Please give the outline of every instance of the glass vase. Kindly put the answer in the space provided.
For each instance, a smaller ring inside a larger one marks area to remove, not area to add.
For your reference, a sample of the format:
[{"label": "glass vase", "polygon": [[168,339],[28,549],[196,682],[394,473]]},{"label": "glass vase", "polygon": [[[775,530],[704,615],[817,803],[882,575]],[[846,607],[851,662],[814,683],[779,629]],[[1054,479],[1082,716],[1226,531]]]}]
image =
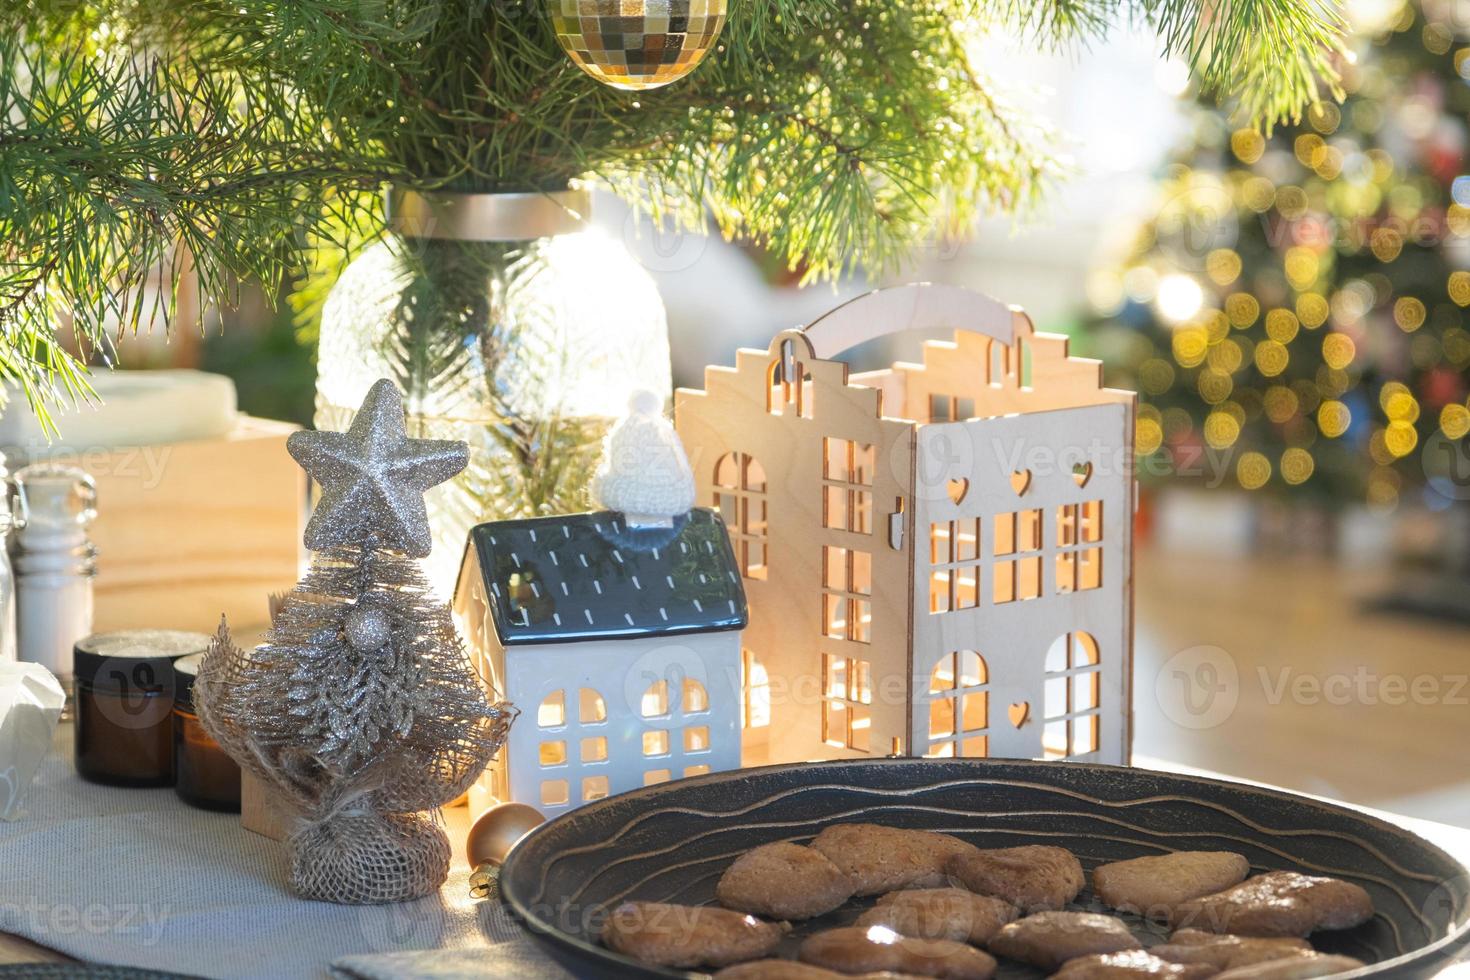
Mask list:
[{"label": "glass vase", "polygon": [[666,396],[672,387],[665,313],[652,279],[619,242],[586,225],[587,195],[570,191],[551,195],[405,195],[390,199],[390,233],[350,262],[324,304],[320,333],[315,421],[318,428],[344,430],[372,382],[387,376],[403,391],[409,436],[467,441],[471,451],[466,471],[425,495],[435,546],[426,566],[432,582],[446,595],[451,590],[469,528],[487,520],[572,512],[590,507],[586,493],[606,430],[640,387]]}]

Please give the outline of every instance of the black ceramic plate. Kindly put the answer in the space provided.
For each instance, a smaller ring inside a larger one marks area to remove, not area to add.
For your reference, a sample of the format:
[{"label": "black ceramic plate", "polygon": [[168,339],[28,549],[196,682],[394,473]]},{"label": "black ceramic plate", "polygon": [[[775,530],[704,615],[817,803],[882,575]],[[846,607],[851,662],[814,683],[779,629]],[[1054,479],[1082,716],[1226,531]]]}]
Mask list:
[{"label": "black ceramic plate", "polygon": [[[1431,975],[1470,942],[1470,873],[1449,855],[1416,835],[1362,813],[1284,793],[1213,780],[1107,766],[1009,761],[884,759],[788,765],[715,774],[635,791],[583,806],[535,830],[514,849],[501,872],[501,892],[516,913],[577,976],[699,976],[676,971],[647,969],[598,945],[597,934],[607,910],[625,898],[701,905],[712,901],[715,882],[734,857],[760,844],[781,840],[805,843],[830,823],[865,822],[949,832],[985,848],[1043,842],[1074,851],[1088,871],[1100,863],[1178,850],[1232,850],[1246,855],[1255,871],[1292,870],[1338,877],[1361,884],[1371,894],[1378,914],[1359,929],[1312,936],[1319,950],[1351,954],[1372,965],[1351,975]],[[783,952],[790,956],[802,935],[849,922],[872,900],[856,900],[845,908],[799,926]],[[1163,937],[1162,928],[1134,920],[1135,932],[1149,945]],[[1031,969],[1003,962],[999,977],[1040,977]],[[1090,891],[1083,892],[1075,907],[1098,909]]]}]

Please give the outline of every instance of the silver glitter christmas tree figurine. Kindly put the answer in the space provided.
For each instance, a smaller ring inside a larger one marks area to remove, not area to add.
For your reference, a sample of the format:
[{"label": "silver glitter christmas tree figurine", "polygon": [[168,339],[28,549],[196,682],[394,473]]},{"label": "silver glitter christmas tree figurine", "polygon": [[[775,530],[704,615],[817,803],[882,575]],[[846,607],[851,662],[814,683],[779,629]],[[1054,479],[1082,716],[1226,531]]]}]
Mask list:
[{"label": "silver glitter christmas tree figurine", "polygon": [[508,705],[490,702],[464,651],[446,605],[434,597],[416,562],[431,550],[423,493],[466,466],[465,443],[407,438],[400,395],[389,380],[374,384],[347,433],[301,431],[287,441],[290,453],[322,487],[321,499],[306,529],[305,542],[316,554],[312,568],[282,603],[266,642],[248,653],[235,646],[223,624],[196,682],[195,697],[202,723],[242,767],[267,783],[300,817],[288,841],[292,857],[292,888],[305,897],[356,905],[418,898],[441,887],[448,873],[450,842],[428,812],[451,801],[467,789],[503,742],[514,713]]}]

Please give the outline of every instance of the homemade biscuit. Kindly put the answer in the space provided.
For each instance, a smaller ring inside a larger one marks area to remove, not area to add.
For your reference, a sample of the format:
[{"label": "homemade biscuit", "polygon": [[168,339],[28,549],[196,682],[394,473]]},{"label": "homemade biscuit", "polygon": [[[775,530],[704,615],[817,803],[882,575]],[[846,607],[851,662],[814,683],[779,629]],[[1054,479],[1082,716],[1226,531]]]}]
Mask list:
[{"label": "homemade biscuit", "polygon": [[848,877],[819,851],[787,842],[776,842],[755,848],[735,860],[722,876],[716,887],[716,899],[727,908],[778,919],[806,919],[826,913],[842,905],[854,892]]},{"label": "homemade biscuit", "polygon": [[1309,978],[1324,977],[1361,968],[1364,963],[1352,957],[1309,952],[1228,970],[1215,975],[1216,980],[1309,980]]},{"label": "homemade biscuit", "polygon": [[714,975],[715,980],[912,980],[912,976],[887,972],[858,974],[854,975],[839,973],[825,968],[790,960],[766,959],[748,962],[724,968]]},{"label": "homemade biscuit", "polygon": [[872,895],[909,887],[935,887],[944,884],[945,863],[953,856],[977,850],[974,846],[948,835],[918,830],[908,830],[872,824],[837,824],[824,829],[811,843],[812,848],[824,854],[850,878],[858,896]]},{"label": "homemade biscuit", "polygon": [[1373,916],[1373,907],[1369,895],[1360,886],[1332,878],[1308,876],[1294,872],[1277,871],[1255,876],[1225,891],[1184,902],[1177,907],[1171,921],[1174,926],[1246,936],[1304,936],[1315,930],[1345,929],[1361,924]]},{"label": "homemade biscuit", "polygon": [[602,931],[603,942],[610,948],[647,964],[684,968],[704,965],[716,967],[769,955],[779,944],[785,932],[781,925],[761,921],[751,916],[715,907],[700,907],[644,902],[624,902],[613,910]]},{"label": "homemade biscuit", "polygon": [[1244,856],[1232,852],[1196,851],[1144,857],[1101,865],[1093,871],[1093,890],[1108,907],[1135,912],[1147,916],[1167,919],[1176,906],[1186,901],[1219,892],[1243,881],[1249,872],[1249,863]]},{"label": "homemade biscuit", "polygon": [[1203,963],[1224,970],[1311,952],[1312,948],[1305,940],[1298,938],[1257,938],[1213,933],[1192,929],[1182,929],[1175,932],[1167,942],[1150,948],[1150,952],[1159,957],[1178,963]]},{"label": "homemade biscuit", "polygon": [[991,956],[966,944],[945,940],[905,937],[883,927],[850,926],[816,933],[802,942],[798,955],[802,961],[829,968],[845,974],[884,971],[950,980],[988,980],[995,972],[996,962]]},{"label": "homemade biscuit", "polygon": [[1061,909],[1080,892],[1085,883],[1082,867],[1074,855],[1062,848],[1042,845],[1026,845],[1017,847],[981,850],[975,849],[952,856],[945,867],[946,871],[972,892],[1002,899],[1021,908],[1023,912]]},{"label": "homemade biscuit", "polygon": [[857,926],[885,926],[902,935],[921,938],[942,939],[984,945],[1002,926],[1016,919],[1016,909],[1001,899],[978,895],[960,888],[898,890],[882,896],[874,907],[863,913],[856,921]]},{"label": "homemade biscuit", "polygon": [[1165,980],[1202,980],[1215,974],[1215,968],[1206,964],[1180,964],[1158,958],[1143,950],[1129,950],[1119,952],[1089,955],[1069,960],[1052,976],[1052,980],[1134,980],[1138,978],[1161,978]]},{"label": "homemade biscuit", "polygon": [[1141,944],[1120,918],[1093,913],[1045,911],[1011,923],[1001,928],[986,946],[991,952],[1048,970],[1055,970],[1065,962],[1078,957],[1141,948]]}]

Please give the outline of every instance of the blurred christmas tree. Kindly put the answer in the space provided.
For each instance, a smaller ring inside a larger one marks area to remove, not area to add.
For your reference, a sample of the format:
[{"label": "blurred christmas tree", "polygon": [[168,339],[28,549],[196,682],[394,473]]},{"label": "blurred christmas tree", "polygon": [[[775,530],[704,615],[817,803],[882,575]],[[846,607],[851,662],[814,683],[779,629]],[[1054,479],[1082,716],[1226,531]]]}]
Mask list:
[{"label": "blurred christmas tree", "polygon": [[1160,205],[1138,235],[1124,266],[1095,282],[1098,317],[1083,342],[1109,361],[1111,381],[1143,394],[1137,433],[1140,473],[1227,480],[1248,489],[1289,491],[1331,502],[1362,500],[1386,509],[1419,486],[1436,507],[1470,496],[1464,439],[1470,429],[1466,399],[1470,349],[1465,310],[1470,301],[1470,182],[1466,164],[1470,82],[1470,41],[1464,3],[1427,1],[1348,12],[1359,20],[1355,51],[1340,64],[1345,101],[1315,103],[1300,122],[1265,135],[1251,127],[1236,128],[1220,110],[1200,105],[1189,144],[1176,153],[1161,184]]}]

